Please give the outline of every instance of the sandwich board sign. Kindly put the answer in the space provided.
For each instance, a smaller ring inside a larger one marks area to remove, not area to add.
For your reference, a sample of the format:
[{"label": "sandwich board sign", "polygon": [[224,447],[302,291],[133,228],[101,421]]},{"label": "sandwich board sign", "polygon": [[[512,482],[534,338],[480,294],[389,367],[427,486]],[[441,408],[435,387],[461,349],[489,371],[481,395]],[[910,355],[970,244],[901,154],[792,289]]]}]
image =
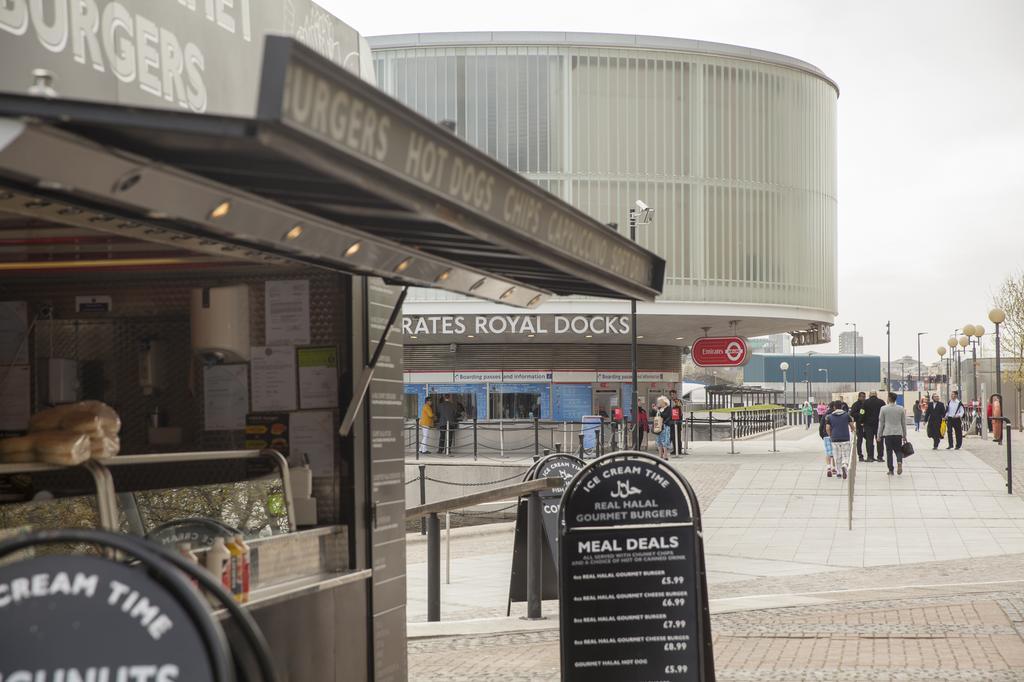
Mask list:
[{"label": "sandwich board sign", "polygon": [[560,620],[562,681],[571,682],[606,682],[612,680],[680,680],[710,682],[715,680],[699,505],[690,484],[667,462],[641,452],[621,452],[601,457],[584,467],[568,485],[562,499],[560,534]]},{"label": "sandwich board sign", "polygon": [[29,559],[0,568],[0,680],[34,680],[149,680],[153,682],[210,682],[216,678],[211,664],[210,647],[190,615],[171,592],[142,569],[93,556],[52,555]]},{"label": "sandwich board sign", "polygon": [[[553,477],[561,477],[565,483],[562,487],[538,492],[542,507],[543,554],[542,559],[542,599],[556,599],[558,595],[557,561],[558,555],[558,523],[561,497],[567,484],[584,466],[583,460],[573,455],[552,454],[536,462],[524,476],[524,481]],[[520,498],[517,511],[514,540],[513,560],[509,591],[508,614],[512,603],[526,601],[527,541],[528,498]]]}]

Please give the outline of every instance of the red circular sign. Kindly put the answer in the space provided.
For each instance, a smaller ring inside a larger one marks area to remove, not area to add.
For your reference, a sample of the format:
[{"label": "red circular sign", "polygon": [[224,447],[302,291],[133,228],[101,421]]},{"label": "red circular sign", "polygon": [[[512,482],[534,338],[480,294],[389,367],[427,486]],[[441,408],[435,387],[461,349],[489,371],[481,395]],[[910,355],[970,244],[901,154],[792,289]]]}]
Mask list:
[{"label": "red circular sign", "polygon": [[746,364],[749,354],[746,342],[742,337],[703,337],[695,341],[691,350],[691,356],[695,364],[702,367],[737,367]]}]

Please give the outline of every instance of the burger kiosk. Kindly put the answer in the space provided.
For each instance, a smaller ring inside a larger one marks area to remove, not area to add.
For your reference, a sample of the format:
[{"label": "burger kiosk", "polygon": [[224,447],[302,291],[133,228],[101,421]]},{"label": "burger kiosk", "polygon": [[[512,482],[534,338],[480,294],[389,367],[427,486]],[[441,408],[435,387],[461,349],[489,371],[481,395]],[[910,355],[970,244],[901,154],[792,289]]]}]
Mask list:
[{"label": "burger kiosk", "polygon": [[223,529],[239,529],[252,549],[252,585],[246,606],[263,630],[283,680],[406,680],[402,339],[397,319],[407,286],[435,287],[528,310],[557,293],[652,299],[661,290],[664,262],[389,98],[359,76],[359,36],[331,17],[334,42],[309,41],[307,13],[319,10],[309,2],[288,2],[284,18],[261,15],[246,3],[205,3],[89,0],[41,18],[27,2],[6,3],[0,11],[0,433],[17,439],[47,407],[90,400],[109,405],[120,419],[118,454],[73,465],[0,455],[0,535],[36,528],[101,528],[203,552]]}]

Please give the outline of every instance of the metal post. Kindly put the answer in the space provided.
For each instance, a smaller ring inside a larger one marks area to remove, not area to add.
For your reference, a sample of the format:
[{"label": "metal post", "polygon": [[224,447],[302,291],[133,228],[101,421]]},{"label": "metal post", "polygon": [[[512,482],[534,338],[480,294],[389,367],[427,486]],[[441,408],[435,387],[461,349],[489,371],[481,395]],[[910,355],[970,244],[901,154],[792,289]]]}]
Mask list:
[{"label": "metal post", "polygon": [[[683,424],[681,430],[683,438],[683,449],[681,453],[683,455],[688,455],[688,446],[689,440],[691,433],[687,431],[686,426],[686,417],[684,411],[682,415],[683,420]],[[692,432],[692,413],[691,415],[691,430]]]},{"label": "metal post", "polygon": [[709,413],[708,419],[709,423],[709,442],[713,442],[713,414]]},{"label": "metal post", "polygon": [[539,420],[536,416],[534,419],[534,459],[538,458],[540,453],[539,440]]},{"label": "metal post", "polygon": [[[420,505],[426,504],[426,480],[425,473],[426,465],[425,464],[418,465],[419,473]],[[427,531],[426,528],[426,520],[421,516],[421,535],[425,535]]]},{"label": "metal post", "polygon": [[[632,417],[631,422],[638,423],[637,407],[638,401],[638,372],[637,355],[638,351],[637,344],[637,322],[636,299],[631,299],[631,357],[632,405],[629,413]],[[629,210],[629,219],[630,239],[635,243],[636,233],[636,211],[632,206]],[[635,450],[639,450],[639,430],[637,428],[633,444]],[[624,449],[628,449],[628,445],[623,444]]]},{"label": "metal post", "polygon": [[427,518],[427,570],[428,574],[427,581],[427,600],[428,622],[440,622],[440,525],[437,513],[431,513]]},{"label": "metal post", "polygon": [[1001,384],[1001,372],[1000,323],[995,323],[995,334],[996,356],[995,360],[996,370],[996,393],[999,395],[1001,400],[1003,399]]},{"label": "metal post", "polygon": [[1006,450],[1007,464],[1006,468],[1007,476],[1007,488],[1008,494],[1013,495],[1012,448],[1011,442],[1012,436],[1012,425],[1008,418],[1004,418],[1004,427],[1006,438]]},{"label": "metal post", "polygon": [[415,459],[418,460],[420,459],[420,427],[417,419],[413,424],[413,437],[415,453]]},{"label": "metal post", "polygon": [[854,338],[853,342],[854,350],[854,370],[853,374],[854,382],[854,393],[858,392],[857,364],[858,360],[858,340],[857,327],[856,323],[852,323],[854,330]]},{"label": "metal post", "polygon": [[772,433],[773,441],[772,448],[771,452],[778,452],[777,448],[776,439],[777,419],[777,415],[775,411],[771,411],[770,413]]},{"label": "metal post", "polygon": [[887,354],[886,387],[886,391],[892,391],[891,376],[891,321],[887,321],[886,329],[887,327]]},{"label": "metal post", "polygon": [[535,492],[528,497],[527,542],[527,570],[526,581],[527,603],[527,620],[537,620],[542,619],[541,603],[542,585],[542,548],[541,525],[541,501],[539,495]]},{"label": "metal post", "polygon": [[478,421],[476,416],[474,416],[473,421],[473,453],[474,461],[478,461]]},{"label": "metal post", "polygon": [[735,435],[736,431],[735,414],[734,412],[730,412],[730,440],[731,438],[730,453],[728,454],[737,454],[735,450]]},{"label": "metal post", "polygon": [[446,512],[446,541],[445,545],[446,549],[446,574],[445,583],[450,585],[451,571],[451,526],[450,524],[451,516],[450,512]]},{"label": "metal post", "polygon": [[980,341],[976,342],[972,342],[971,346],[972,350],[972,362],[973,384],[973,390],[972,403],[977,402],[980,409],[980,401],[978,392],[977,371],[977,345]]},{"label": "metal post", "polygon": [[598,456],[604,455],[604,419],[602,418],[599,424],[599,430],[597,448],[596,447]]}]

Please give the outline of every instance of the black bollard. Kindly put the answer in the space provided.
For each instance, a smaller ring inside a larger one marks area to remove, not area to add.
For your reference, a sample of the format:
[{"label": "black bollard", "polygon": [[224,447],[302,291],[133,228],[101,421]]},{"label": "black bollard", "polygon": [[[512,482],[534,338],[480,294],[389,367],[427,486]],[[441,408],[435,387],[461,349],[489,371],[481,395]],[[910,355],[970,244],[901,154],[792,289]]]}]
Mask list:
[{"label": "black bollard", "polygon": [[427,554],[428,586],[427,605],[429,622],[438,622],[440,618],[440,525],[437,513],[431,513],[427,518]]},{"label": "black bollard", "polygon": [[[420,464],[422,465],[418,465],[419,471],[420,506],[426,503],[426,482],[425,473],[426,465]],[[426,528],[426,520],[421,516],[421,535],[425,535],[427,531]]]},{"label": "black bollard", "polygon": [[526,581],[527,603],[527,620],[537,620],[542,619],[542,544],[541,521],[541,501],[539,495],[535,492],[528,497],[527,540],[527,570]]}]

